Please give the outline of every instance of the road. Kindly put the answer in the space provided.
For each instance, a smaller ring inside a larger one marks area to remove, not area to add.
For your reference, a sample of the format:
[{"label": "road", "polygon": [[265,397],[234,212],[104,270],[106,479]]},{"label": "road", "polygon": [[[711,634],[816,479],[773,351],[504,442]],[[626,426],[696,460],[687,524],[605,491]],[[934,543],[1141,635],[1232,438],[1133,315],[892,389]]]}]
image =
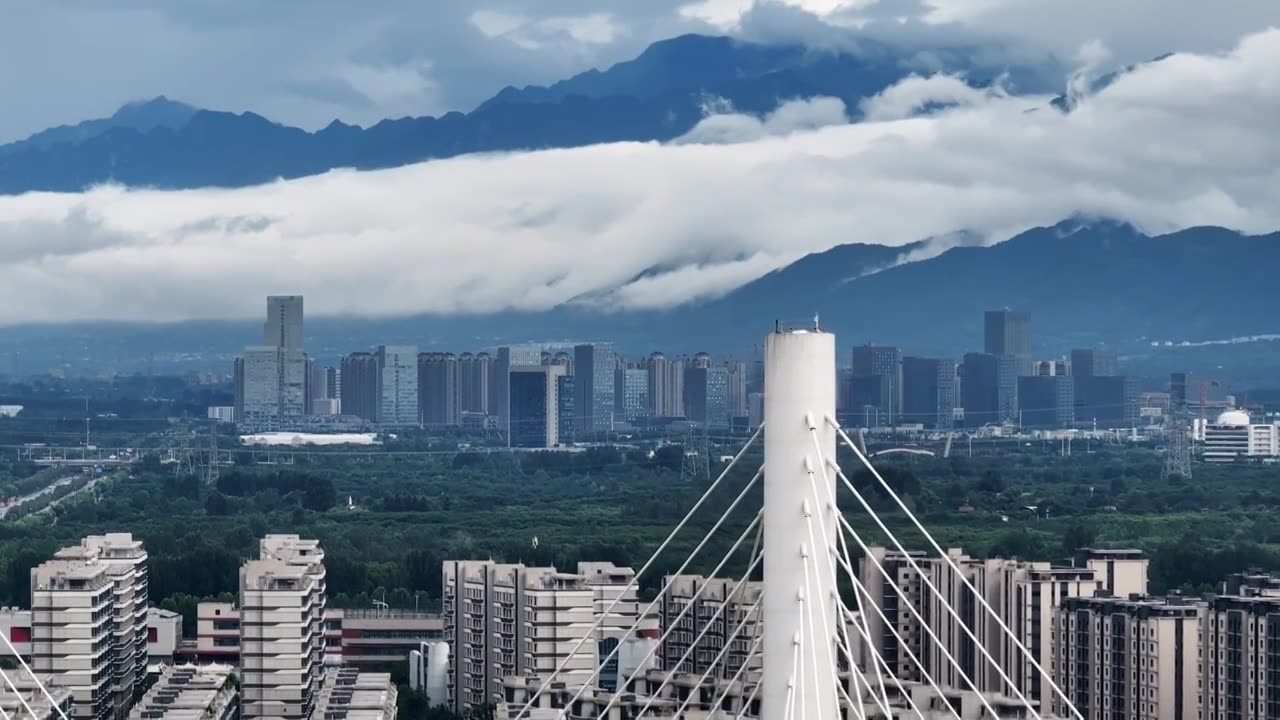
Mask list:
[{"label": "road", "polygon": [[[49,485],[36,492],[20,497],[14,502],[0,508],[0,520],[5,519],[11,510],[22,505],[27,502],[51,493],[59,488],[69,484],[83,476],[80,474],[76,474],[57,479]],[[72,497],[95,484],[99,477],[95,477],[81,489],[66,496]],[[46,507],[51,507],[65,498],[61,498],[52,502]]]}]

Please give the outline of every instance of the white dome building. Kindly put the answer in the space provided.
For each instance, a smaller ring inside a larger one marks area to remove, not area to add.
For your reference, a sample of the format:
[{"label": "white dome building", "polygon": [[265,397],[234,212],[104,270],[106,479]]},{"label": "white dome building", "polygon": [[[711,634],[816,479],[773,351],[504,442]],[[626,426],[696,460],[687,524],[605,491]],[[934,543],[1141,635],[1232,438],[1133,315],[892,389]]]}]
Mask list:
[{"label": "white dome building", "polygon": [[1250,417],[1247,412],[1240,410],[1230,410],[1220,414],[1215,425],[1223,427],[1246,427],[1250,425]]},{"label": "white dome building", "polygon": [[1236,409],[1221,413],[1215,422],[1203,425],[1203,459],[1207,462],[1232,462],[1238,460],[1272,458],[1280,456],[1280,425],[1270,424],[1252,424],[1249,413]]}]

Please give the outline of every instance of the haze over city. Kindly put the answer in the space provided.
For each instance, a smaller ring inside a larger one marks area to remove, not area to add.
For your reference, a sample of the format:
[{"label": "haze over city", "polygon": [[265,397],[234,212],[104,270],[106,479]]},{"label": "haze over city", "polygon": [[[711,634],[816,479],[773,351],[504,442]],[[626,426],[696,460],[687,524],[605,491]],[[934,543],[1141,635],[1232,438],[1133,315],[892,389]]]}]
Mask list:
[{"label": "haze over city", "polygon": [[1280,334],[1274,297],[1280,262],[1280,5],[1273,0],[393,0],[377,3],[222,0],[0,0],[0,498],[0,720],[1266,720],[1280,717]]}]

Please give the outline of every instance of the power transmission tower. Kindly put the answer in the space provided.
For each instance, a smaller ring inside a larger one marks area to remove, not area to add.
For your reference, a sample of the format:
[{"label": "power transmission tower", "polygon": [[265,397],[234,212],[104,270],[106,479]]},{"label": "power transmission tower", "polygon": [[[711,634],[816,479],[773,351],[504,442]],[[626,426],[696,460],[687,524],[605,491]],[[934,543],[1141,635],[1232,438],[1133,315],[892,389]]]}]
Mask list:
[{"label": "power transmission tower", "polygon": [[207,449],[207,457],[203,475],[204,483],[210,486],[214,485],[218,479],[219,475],[218,465],[217,422],[210,422]]},{"label": "power transmission tower", "polygon": [[1177,475],[1189,480],[1192,476],[1191,459],[1191,449],[1189,431],[1184,413],[1175,412],[1170,418],[1166,425],[1167,444],[1165,462],[1162,472],[1162,478],[1166,480],[1173,476]]},{"label": "power transmission tower", "polygon": [[690,482],[698,481],[709,482],[710,465],[709,460],[709,443],[706,426],[690,429],[686,434],[682,442],[683,454],[681,473],[681,481]]},{"label": "power transmission tower", "polygon": [[174,472],[176,478],[194,472],[192,451],[189,445],[191,434],[189,420],[184,415],[178,426],[178,433],[177,444],[174,451]]}]

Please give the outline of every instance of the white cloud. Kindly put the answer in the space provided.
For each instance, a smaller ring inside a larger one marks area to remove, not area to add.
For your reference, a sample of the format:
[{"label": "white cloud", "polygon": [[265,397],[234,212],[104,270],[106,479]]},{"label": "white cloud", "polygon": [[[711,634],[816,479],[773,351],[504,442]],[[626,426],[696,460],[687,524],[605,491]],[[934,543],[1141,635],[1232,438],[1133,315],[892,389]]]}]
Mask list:
[{"label": "white cloud", "polygon": [[882,121],[908,118],[930,107],[974,106],[994,98],[1004,97],[1005,93],[999,86],[985,89],[971,87],[961,78],[940,74],[925,77],[912,75],[873,97],[865,99],[861,104],[863,118],[868,121]]},{"label": "white cloud", "polygon": [[783,136],[834,125],[843,125],[849,121],[844,103],[840,98],[818,97],[787,101],[761,119],[752,115],[735,113],[729,104],[709,102],[707,107],[718,107],[721,111],[705,118],[686,134],[676,140],[675,144],[720,144],[750,142],[770,136]]},{"label": "white cloud", "polygon": [[[1214,223],[1254,233],[1280,229],[1280,153],[1271,119],[1280,114],[1280,29],[1249,36],[1230,55],[1177,55],[1124,76],[1065,116],[1034,99],[985,94],[967,104],[927,116],[773,133],[760,120],[755,139],[729,144],[626,143],[567,150],[465,157],[376,172],[346,171],[247,189],[168,192],[107,187],[76,195],[34,194],[0,199],[0,322],[109,318],[163,320],[197,317],[257,317],[265,293],[302,292],[315,313],[386,314],[544,308],[589,296],[602,306],[662,304],[725,289],[798,255],[853,241],[896,245],[966,229],[986,239],[1082,213],[1124,219],[1153,232]],[[670,270],[632,280],[654,266]],[[816,100],[798,115],[810,119]]]}]

